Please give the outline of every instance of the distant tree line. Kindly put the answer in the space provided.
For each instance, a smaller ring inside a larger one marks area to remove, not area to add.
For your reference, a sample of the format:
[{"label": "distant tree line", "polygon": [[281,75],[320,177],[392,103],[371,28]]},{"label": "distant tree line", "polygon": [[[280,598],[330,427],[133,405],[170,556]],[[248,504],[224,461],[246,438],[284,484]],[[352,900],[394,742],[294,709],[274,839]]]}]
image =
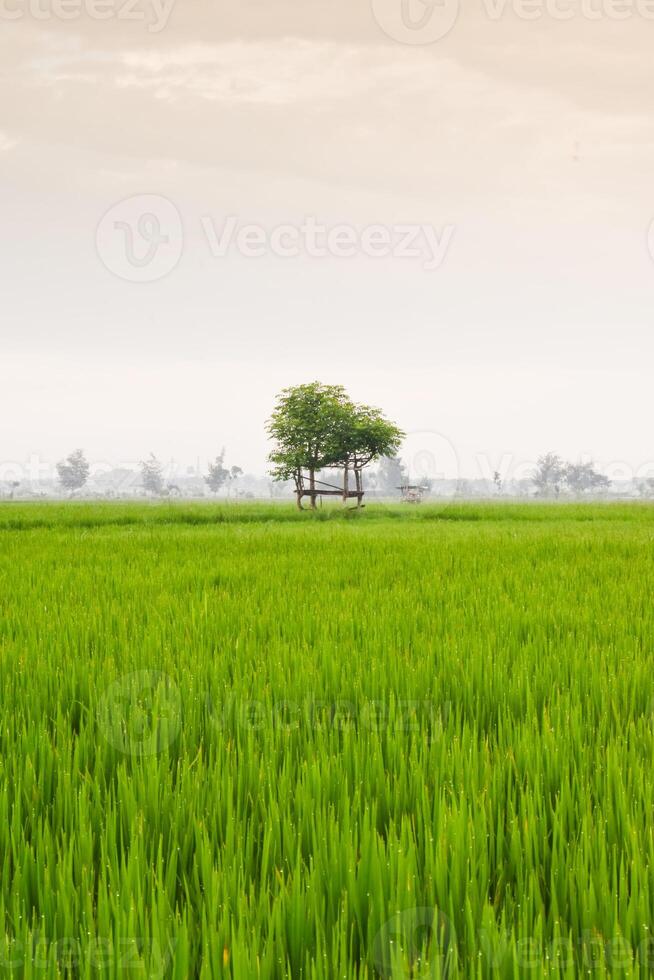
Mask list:
[{"label": "distant tree line", "polygon": [[[312,509],[322,492],[356,498],[359,505],[363,494],[363,470],[376,460],[379,465],[369,481],[378,493],[395,496],[398,488],[406,484],[410,477],[398,452],[405,433],[383,416],[379,409],[353,402],[343,387],[313,383],[283,389],[266,429],[275,443],[270,456],[273,480],[294,487],[298,506],[302,508],[302,497],[308,495]],[[555,499],[562,494],[581,496],[607,491],[611,484],[609,478],[598,470],[593,462],[567,462],[553,451],[538,457],[531,481],[519,480],[521,493],[530,482],[537,496]],[[76,449],[56,465],[60,486],[71,495],[82,490],[89,480],[90,466],[83,449]],[[229,496],[244,472],[238,465],[226,466],[224,447],[209,464],[203,479],[210,493],[216,495],[226,487]],[[142,486],[146,493],[159,497],[179,495],[179,487],[165,480],[162,463],[152,453],[139,464]],[[342,484],[335,490],[321,489],[331,485],[320,481],[317,476],[342,470]],[[635,485],[642,497],[654,497],[654,478],[648,478]],[[494,492],[499,495],[506,489],[500,472],[495,471],[492,480]],[[457,489],[464,494],[469,481],[460,480]],[[10,486],[12,497],[19,484],[13,480]],[[432,481],[426,480],[424,490],[430,490]]]},{"label": "distant tree line", "polygon": [[[396,454],[402,435],[401,431],[385,419],[378,410],[351,404],[341,389],[315,384],[287,390],[282,394],[268,427],[276,439],[276,447],[270,457],[274,465],[272,473],[275,480],[292,483],[301,507],[300,493],[308,486],[305,495],[310,496],[313,508],[320,490],[316,483],[316,474],[339,467],[343,470],[343,488],[347,493],[350,473],[354,479],[354,494],[363,490],[362,471],[371,461],[378,460],[379,464],[369,483],[378,491],[392,496],[409,478],[403,462]],[[554,452],[548,452],[538,458],[532,481],[537,496],[556,498],[562,494],[587,495],[607,490],[611,482],[592,462],[578,463],[567,462]],[[83,450],[77,449],[56,466],[59,482],[62,488],[71,495],[85,488],[90,474],[90,466]],[[226,466],[224,448],[209,464],[203,481],[214,496],[226,487],[228,496],[244,472],[238,465]],[[139,464],[143,490],[153,496],[175,496],[179,491],[175,484],[166,481],[162,464],[153,453]],[[638,492],[645,497],[654,496],[654,479],[648,478],[638,484]],[[496,470],[493,475],[494,492],[501,495],[505,482]],[[459,481],[463,491],[469,481]],[[11,484],[12,495],[18,484]],[[306,469],[307,485],[302,479]]]},{"label": "distant tree line", "polygon": [[[71,495],[83,489],[87,484],[90,474],[90,465],[83,450],[78,448],[56,466],[59,482],[62,488]],[[174,496],[179,494],[179,488],[173,483],[167,482],[164,476],[164,466],[154,454],[150,453],[149,457],[139,463],[141,478],[141,484],[146,493],[156,496]],[[210,463],[204,480],[212,493],[216,495],[226,483],[229,493],[232,487],[243,474],[243,470],[239,466],[233,465],[229,469],[224,466],[225,449]],[[18,484],[12,484],[13,491]]]},{"label": "distant tree line", "polygon": [[598,472],[592,462],[580,463],[572,463],[564,461],[561,457],[551,451],[538,458],[537,466],[533,479],[538,495],[549,497],[558,497],[563,490],[578,495],[607,490],[611,481],[604,475]]}]

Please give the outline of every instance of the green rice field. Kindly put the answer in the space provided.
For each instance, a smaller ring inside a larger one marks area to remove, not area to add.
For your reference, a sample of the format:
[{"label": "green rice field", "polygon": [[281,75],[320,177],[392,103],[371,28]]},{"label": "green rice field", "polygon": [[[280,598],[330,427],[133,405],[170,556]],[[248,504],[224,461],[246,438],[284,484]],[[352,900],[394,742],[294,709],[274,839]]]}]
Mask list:
[{"label": "green rice field", "polygon": [[447,508],[370,505],[362,512],[299,513],[290,505],[6,504],[0,514],[0,977],[280,979],[654,977],[654,507],[638,504],[458,504]]}]

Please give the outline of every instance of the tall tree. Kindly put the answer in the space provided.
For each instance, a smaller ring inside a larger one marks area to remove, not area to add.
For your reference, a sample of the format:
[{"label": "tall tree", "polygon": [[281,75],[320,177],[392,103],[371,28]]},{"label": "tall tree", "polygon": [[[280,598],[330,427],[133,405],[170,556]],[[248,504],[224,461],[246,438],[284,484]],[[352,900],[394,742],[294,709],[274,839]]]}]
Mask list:
[{"label": "tall tree", "polygon": [[278,480],[294,479],[298,506],[301,510],[304,487],[304,471],[308,471],[311,508],[315,509],[318,492],[316,488],[316,473],[325,468],[341,466],[344,470],[343,498],[347,499],[349,491],[349,473],[354,473],[357,497],[359,504],[363,493],[362,480],[362,469],[375,459],[396,453],[404,433],[382,416],[381,410],[365,405],[355,405],[342,387],[313,383],[285,389],[278,398],[276,407],[266,429],[276,442],[269,459],[274,464],[273,475]]},{"label": "tall tree", "polygon": [[59,480],[63,488],[72,493],[84,487],[88,479],[90,471],[90,467],[83,450],[79,449],[73,452],[63,461],[57,463],[56,467]]},{"label": "tall tree", "polygon": [[145,490],[154,495],[161,496],[164,490],[163,469],[162,465],[152,452],[149,459],[141,462],[140,464],[142,484]]},{"label": "tall tree", "polygon": [[276,480],[294,480],[298,507],[302,510],[303,471],[308,471],[311,506],[315,510],[316,502],[316,474],[320,469],[341,463],[343,448],[342,434],[348,423],[349,400],[342,386],[323,385],[320,381],[284,389],[278,397],[275,409],[267,425],[267,431],[276,443],[269,457],[273,465],[272,473]]},{"label": "tall tree", "polygon": [[545,496],[558,495],[565,480],[565,463],[559,456],[551,452],[549,452],[537,459],[537,468],[533,476],[533,480],[539,494]]},{"label": "tall tree", "polygon": [[610,485],[610,480],[604,475],[595,470],[594,464],[591,461],[586,463],[567,463],[564,470],[565,481],[567,486],[573,493],[580,494],[607,489]]},{"label": "tall tree", "polygon": [[214,462],[209,464],[208,474],[203,479],[212,493],[217,494],[230,476],[230,472],[224,465],[225,449],[216,457]]}]

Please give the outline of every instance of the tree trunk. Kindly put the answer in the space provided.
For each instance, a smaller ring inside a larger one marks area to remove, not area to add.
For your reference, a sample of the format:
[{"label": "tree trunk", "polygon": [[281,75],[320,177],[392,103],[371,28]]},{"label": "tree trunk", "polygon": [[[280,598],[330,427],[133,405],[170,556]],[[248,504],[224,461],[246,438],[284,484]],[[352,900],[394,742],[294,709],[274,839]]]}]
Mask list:
[{"label": "tree trunk", "polygon": [[362,504],[363,493],[362,480],[362,472],[358,468],[355,472],[356,487],[357,493],[357,508],[360,508]]},{"label": "tree trunk", "polygon": [[347,505],[349,486],[349,467],[347,462],[344,467],[343,486],[343,503]]},{"label": "tree trunk", "polygon": [[302,500],[303,490],[304,488],[302,475],[301,471],[295,471],[293,478],[295,483],[297,508],[300,510],[303,510]]},{"label": "tree trunk", "polygon": [[316,503],[315,480],[315,469],[310,469],[310,493],[311,509],[314,510],[316,509]]}]

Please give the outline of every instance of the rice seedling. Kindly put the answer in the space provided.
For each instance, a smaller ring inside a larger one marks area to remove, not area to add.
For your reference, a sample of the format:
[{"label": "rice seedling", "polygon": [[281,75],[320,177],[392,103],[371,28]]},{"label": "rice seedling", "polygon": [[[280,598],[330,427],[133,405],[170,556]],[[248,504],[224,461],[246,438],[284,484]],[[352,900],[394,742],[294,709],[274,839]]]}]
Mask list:
[{"label": "rice seedling", "polygon": [[4,928],[0,944],[0,973],[28,977],[359,978],[650,977],[654,972],[654,889],[653,782],[654,509],[646,506],[457,505],[445,511],[374,506],[347,520],[336,508],[306,515],[284,506],[11,505],[0,508],[0,903]]}]

